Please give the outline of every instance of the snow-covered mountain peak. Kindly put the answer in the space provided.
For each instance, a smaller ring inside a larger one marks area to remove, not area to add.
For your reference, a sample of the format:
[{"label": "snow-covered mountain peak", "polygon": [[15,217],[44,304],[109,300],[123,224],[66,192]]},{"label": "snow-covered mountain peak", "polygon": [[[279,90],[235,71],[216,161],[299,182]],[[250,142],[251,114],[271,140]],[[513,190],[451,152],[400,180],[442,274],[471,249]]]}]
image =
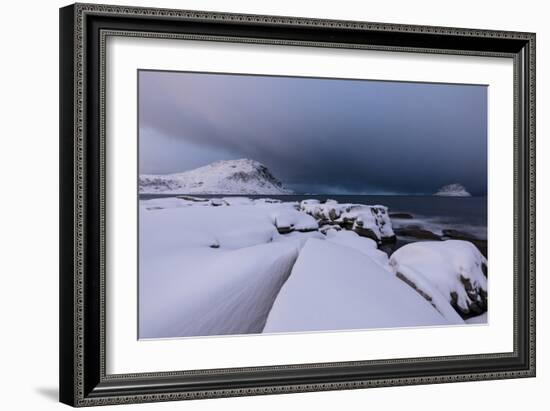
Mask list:
[{"label": "snow-covered mountain peak", "polygon": [[160,175],[141,175],[139,179],[139,187],[140,193],[167,193],[190,194],[288,194],[292,192],[283,187],[281,181],[276,178],[266,166],[254,160],[248,159],[237,159],[235,160],[220,160],[199,168],[180,173]]},{"label": "snow-covered mountain peak", "polygon": [[471,195],[465,188],[464,186],[458,183],[452,183],[454,184],[449,184],[442,187],[433,195],[440,196],[444,196],[465,197],[470,197]]}]

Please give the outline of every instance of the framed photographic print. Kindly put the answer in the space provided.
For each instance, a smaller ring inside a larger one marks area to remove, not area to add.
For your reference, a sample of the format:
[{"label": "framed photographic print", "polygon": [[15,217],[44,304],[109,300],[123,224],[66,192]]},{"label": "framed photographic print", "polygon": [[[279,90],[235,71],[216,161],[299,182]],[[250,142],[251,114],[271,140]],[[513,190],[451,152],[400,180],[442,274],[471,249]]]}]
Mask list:
[{"label": "framed photographic print", "polygon": [[535,376],[535,34],[528,33],[81,4],[60,9],[60,146],[61,152],[60,401],[80,406],[527,377]]}]

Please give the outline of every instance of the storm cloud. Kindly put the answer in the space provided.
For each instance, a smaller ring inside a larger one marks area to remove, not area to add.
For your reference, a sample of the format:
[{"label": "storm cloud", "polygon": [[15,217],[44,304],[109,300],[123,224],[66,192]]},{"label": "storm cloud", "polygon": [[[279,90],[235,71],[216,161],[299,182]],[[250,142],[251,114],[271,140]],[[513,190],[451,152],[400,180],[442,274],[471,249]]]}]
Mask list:
[{"label": "storm cloud", "polygon": [[140,173],[159,174],[185,171],[219,160],[250,158],[265,164],[286,186],[298,192],[326,194],[417,194],[432,193],[443,185],[456,182],[463,184],[473,195],[485,195],[487,188],[487,87],[482,85],[466,85],[264,76],[150,71],[139,71],[139,155]]}]

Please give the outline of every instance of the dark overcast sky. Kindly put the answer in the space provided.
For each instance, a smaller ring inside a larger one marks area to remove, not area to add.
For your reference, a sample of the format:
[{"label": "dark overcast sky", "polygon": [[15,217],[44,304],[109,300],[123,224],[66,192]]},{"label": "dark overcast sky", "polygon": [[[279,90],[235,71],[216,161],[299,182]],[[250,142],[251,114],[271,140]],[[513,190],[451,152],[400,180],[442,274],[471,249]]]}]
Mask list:
[{"label": "dark overcast sky", "polygon": [[250,158],[265,164],[286,186],[300,192],[327,194],[413,194],[432,193],[443,185],[456,182],[462,183],[473,195],[486,195],[487,186],[487,86],[280,77],[139,71],[139,88],[140,173],[168,173],[186,171],[219,160]]}]

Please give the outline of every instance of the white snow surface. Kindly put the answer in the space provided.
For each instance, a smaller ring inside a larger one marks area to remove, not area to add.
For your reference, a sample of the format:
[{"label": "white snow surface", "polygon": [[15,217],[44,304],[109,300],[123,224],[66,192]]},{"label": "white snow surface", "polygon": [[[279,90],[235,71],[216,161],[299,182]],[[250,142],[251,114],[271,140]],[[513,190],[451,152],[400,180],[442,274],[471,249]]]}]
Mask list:
[{"label": "white snow surface", "polygon": [[365,253],[352,248],[329,241],[309,239],[302,249],[288,279],[279,293],[268,316],[263,332],[268,333],[399,327],[448,324],[447,320],[413,289],[383,268]]},{"label": "white snow surface", "polygon": [[267,167],[256,161],[248,159],[239,159],[237,160],[226,160],[218,161],[196,169],[180,173],[159,175],[144,174],[139,176],[139,193],[205,194],[291,194],[290,190],[285,189],[282,184],[270,171]]},{"label": "white snow surface", "polygon": [[462,197],[470,197],[471,195],[465,188],[462,184],[455,183],[449,184],[442,187],[433,195],[439,196]]},{"label": "white snow surface", "polygon": [[352,231],[343,230],[341,231],[329,230],[326,235],[326,240],[330,242],[348,247],[364,254],[368,256],[386,270],[391,271],[387,254],[379,250],[375,241],[369,238],[361,237],[356,233]]},{"label": "white snow surface", "polygon": [[451,293],[455,292],[458,298],[457,305],[466,311],[473,301],[466,290],[461,278],[469,280],[475,290],[482,290],[487,293],[487,279],[482,270],[482,265],[488,263],[485,258],[471,242],[459,240],[448,240],[444,241],[426,241],[407,244],[393,253],[390,259],[390,264],[393,268],[395,273],[400,273],[417,286],[418,289],[431,296],[436,307],[443,313],[448,311],[446,305],[441,303],[441,296],[451,303]]},{"label": "white snow surface", "polygon": [[140,303],[139,330],[140,338],[157,338],[257,333],[261,333],[268,313],[279,289],[287,278],[298,253],[298,249],[293,242],[278,242],[253,246],[235,250],[217,250],[206,248],[189,248],[158,258],[139,259],[141,274],[139,292]]},{"label": "white snow surface", "polygon": [[[139,251],[139,338],[154,338],[301,331],[379,328],[464,323],[448,302],[450,291],[458,291],[461,302],[467,302],[468,296],[460,279],[461,275],[471,280],[476,287],[487,288],[486,279],[481,272],[480,264],[486,262],[472,244],[458,240],[407,244],[394,253],[391,260],[378,248],[375,240],[363,237],[349,229],[319,229],[314,213],[327,213],[332,225],[346,213],[357,220],[362,213],[372,216],[371,227],[379,227],[380,221],[392,228],[384,206],[339,205],[335,202],[321,204],[315,200],[300,203],[242,197],[223,197],[207,199],[181,196],[177,197],[140,200]],[[407,278],[406,282],[396,276],[397,270]],[[318,211],[311,211],[310,207],[324,206]],[[370,209],[382,210],[386,213],[373,213]]]},{"label": "white snow surface", "polygon": [[[249,205],[237,206],[212,206],[209,202],[205,203],[201,202],[194,203],[178,199],[183,205],[174,207],[170,198],[141,201],[140,220],[140,254],[153,258],[160,255],[176,254],[186,247],[217,247],[233,249],[271,242],[278,233],[271,217],[269,207]],[[149,203],[153,203],[157,207],[167,207],[162,209],[155,208],[150,209]]]}]

